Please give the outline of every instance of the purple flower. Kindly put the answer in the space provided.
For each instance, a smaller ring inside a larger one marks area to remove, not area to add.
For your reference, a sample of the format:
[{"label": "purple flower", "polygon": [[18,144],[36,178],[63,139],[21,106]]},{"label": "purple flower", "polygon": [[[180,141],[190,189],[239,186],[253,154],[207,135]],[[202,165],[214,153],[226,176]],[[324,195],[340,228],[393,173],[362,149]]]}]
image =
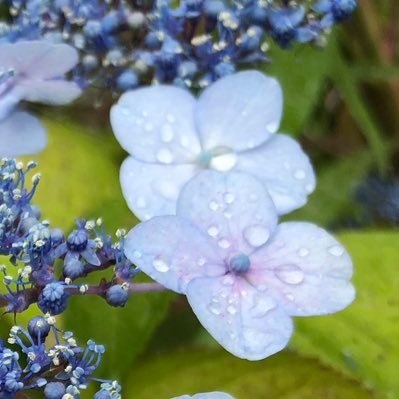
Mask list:
[{"label": "purple flower", "polygon": [[185,395],[173,398],[171,399],[234,399],[233,397],[225,393],[221,392],[212,392],[208,393],[202,393],[196,394],[192,396],[188,395]]},{"label": "purple flower", "polygon": [[206,89],[197,100],[186,90],[170,86],[159,86],[135,90],[124,94],[111,111],[111,120],[115,135],[121,144],[131,155],[123,164],[121,170],[121,182],[124,195],[131,210],[140,218],[145,220],[158,215],[174,214],[179,193],[185,183],[202,170],[208,168],[220,171],[239,171],[256,177],[263,182],[274,202],[279,213],[286,213],[305,204],[309,193],[315,188],[315,177],[309,160],[296,141],[287,136],[275,133],[279,127],[282,111],[282,94],[280,86],[276,80],[255,71],[239,73],[223,78]]},{"label": "purple flower", "polygon": [[74,67],[78,60],[77,50],[67,45],[61,44],[54,45],[43,41],[26,41],[14,43],[0,43],[0,140],[1,156],[13,157],[19,155],[38,152],[44,148],[46,144],[45,130],[36,118],[24,112],[15,111],[16,107],[21,100],[56,105],[69,103],[78,97],[81,92],[80,88],[74,83],[63,79],[64,74]]},{"label": "purple flower", "polygon": [[277,225],[277,215],[273,202],[259,180],[247,174],[232,172],[224,174],[213,171],[204,171],[191,180],[183,189],[177,204],[177,216],[161,216],[142,223],[132,229],[126,238],[125,255],[144,272],[166,287],[179,293],[185,294],[200,322],[223,347],[238,357],[253,360],[262,359],[284,349],[293,331],[291,316],[307,316],[327,314],[339,311],[351,303],[355,294],[353,286],[349,281],[352,275],[352,262],[346,250],[326,231],[310,223],[298,222],[288,222]]}]

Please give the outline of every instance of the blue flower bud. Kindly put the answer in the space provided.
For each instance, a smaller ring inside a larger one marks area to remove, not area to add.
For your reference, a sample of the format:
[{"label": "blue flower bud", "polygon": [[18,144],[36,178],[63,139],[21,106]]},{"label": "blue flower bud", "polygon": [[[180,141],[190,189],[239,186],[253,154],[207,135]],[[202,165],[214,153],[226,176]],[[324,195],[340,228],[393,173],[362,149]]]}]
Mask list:
[{"label": "blue flower bud", "polygon": [[115,285],[111,287],[107,291],[106,295],[106,299],[108,303],[112,306],[117,307],[124,307],[129,298],[128,287],[124,285]]},{"label": "blue flower bud", "polygon": [[30,335],[34,338],[38,338],[39,337],[39,335],[42,340],[46,338],[48,335],[50,331],[50,326],[44,317],[40,316],[37,316],[30,320],[28,324],[28,331]]},{"label": "blue flower bud", "polygon": [[46,399],[62,399],[65,393],[65,387],[63,383],[59,382],[51,382],[53,383],[48,383],[45,388],[44,393]]},{"label": "blue flower bud", "polygon": [[137,74],[131,70],[127,69],[117,78],[117,84],[118,88],[122,91],[125,91],[133,88],[137,86],[139,82],[139,80]]},{"label": "blue flower bud", "polygon": [[87,231],[83,229],[78,229],[80,230],[74,230],[68,237],[67,242],[67,246],[69,250],[77,252],[80,252],[86,249],[88,242],[88,235]]}]

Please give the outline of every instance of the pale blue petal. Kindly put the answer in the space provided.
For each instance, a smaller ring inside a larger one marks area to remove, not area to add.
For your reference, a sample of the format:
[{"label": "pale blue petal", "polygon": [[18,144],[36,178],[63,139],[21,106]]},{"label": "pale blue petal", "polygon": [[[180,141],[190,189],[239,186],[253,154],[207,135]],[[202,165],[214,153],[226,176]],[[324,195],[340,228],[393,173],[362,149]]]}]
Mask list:
[{"label": "pale blue petal", "polygon": [[82,91],[76,83],[62,80],[50,80],[48,81],[32,80],[25,79],[20,81],[12,92],[17,94],[18,97],[27,101],[44,103],[54,105],[61,105],[70,103],[80,96]]},{"label": "pale blue petal", "polygon": [[25,112],[17,111],[1,121],[0,122],[0,157],[14,157],[35,154],[43,150],[47,144],[47,137],[45,128],[42,125],[37,118]]},{"label": "pale blue petal", "polygon": [[22,41],[15,43],[6,43],[0,44],[0,55],[1,53],[0,67],[7,69],[15,69],[16,72],[23,75],[23,79],[35,79],[39,80],[56,78],[61,77],[78,63],[78,54],[77,50],[70,46],[65,44],[54,44],[44,41]]},{"label": "pale blue petal", "polygon": [[277,134],[273,137],[265,144],[253,150],[244,152],[238,155],[235,170],[247,173],[256,177],[263,182],[273,200],[279,214],[285,214],[306,204],[308,195],[314,191],[316,183],[315,175],[309,159],[296,141],[286,135]]},{"label": "pale blue petal", "polygon": [[194,162],[200,151],[199,140],[195,129],[193,117],[194,107],[196,102],[194,97],[186,90],[171,86],[156,86],[147,88],[143,88],[125,93],[111,110],[111,124],[116,137],[124,149],[136,158],[148,162],[167,164]]},{"label": "pale blue petal", "polygon": [[281,87],[275,78],[268,77],[257,71],[248,71],[234,74],[221,79],[210,86],[200,96],[196,110],[196,119],[197,127],[200,133],[202,145],[207,150],[212,150],[216,148],[228,148],[235,151],[247,150],[263,143],[278,129],[282,113],[283,100]]},{"label": "pale blue petal", "polygon": [[353,285],[349,281],[352,275],[352,261],[346,250],[337,240],[324,230],[310,223],[298,222],[287,222],[278,226],[276,233],[267,245],[251,255],[251,266],[247,275],[248,281],[259,289],[265,289],[273,295],[286,310],[288,314],[295,316],[306,316],[327,314],[336,312],[345,308],[354,300],[355,292]]},{"label": "pale blue petal", "polygon": [[16,106],[17,106],[21,99],[18,94],[11,91],[12,92],[7,92],[7,94],[0,95],[0,121],[1,121],[10,115],[14,110]]},{"label": "pale blue petal", "polygon": [[251,360],[259,360],[267,357],[283,349],[287,344],[291,336],[293,328],[291,320],[275,301],[264,293],[259,292],[242,278],[228,275],[222,277],[202,278],[196,278],[187,285],[187,298],[200,322],[217,341],[228,351],[240,358]]},{"label": "pale blue petal", "polygon": [[211,392],[207,393],[201,393],[193,395],[194,396],[185,395],[173,398],[171,399],[234,399],[232,396],[222,392]]},{"label": "pale blue petal", "polygon": [[181,191],[177,207],[177,214],[190,220],[216,243],[222,255],[225,256],[242,252],[248,254],[265,243],[276,227],[277,221],[277,214],[273,203],[265,188],[256,178],[242,173],[234,172],[224,174],[208,170],[200,173],[186,184]]},{"label": "pale blue petal", "polygon": [[141,220],[147,220],[154,216],[171,215],[176,213],[176,202],[181,189],[186,182],[195,174],[195,166],[190,164],[174,165],[163,165],[147,163],[137,160],[132,157],[128,157],[121,166],[120,178],[123,194],[129,207],[136,216]]},{"label": "pale blue petal", "polygon": [[225,267],[217,252],[216,248],[206,235],[201,232],[187,220],[174,216],[161,216],[139,224],[130,231],[125,240],[125,255],[145,273],[164,286],[179,293],[185,293],[187,284],[194,278],[206,276],[219,276],[225,273]]}]

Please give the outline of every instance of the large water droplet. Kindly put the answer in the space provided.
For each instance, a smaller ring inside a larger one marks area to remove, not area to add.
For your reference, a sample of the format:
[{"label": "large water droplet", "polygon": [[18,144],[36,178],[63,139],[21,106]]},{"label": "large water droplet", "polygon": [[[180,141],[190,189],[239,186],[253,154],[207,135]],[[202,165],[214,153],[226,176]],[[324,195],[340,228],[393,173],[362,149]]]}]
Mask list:
[{"label": "large water droplet", "polygon": [[173,159],[173,155],[171,151],[168,149],[166,148],[162,148],[157,152],[156,156],[157,160],[162,163],[167,164],[168,164],[172,163]]},{"label": "large water droplet", "polygon": [[197,262],[198,265],[200,266],[204,266],[206,262],[206,259],[202,258],[199,258]]},{"label": "large water droplet", "polygon": [[237,308],[235,306],[231,305],[230,304],[227,308],[227,312],[232,315],[236,314],[237,312]]},{"label": "large water droplet", "polygon": [[304,274],[302,270],[298,267],[295,265],[281,265],[274,270],[275,275],[284,283],[292,285],[296,285],[301,283],[304,279]]},{"label": "large water droplet", "polygon": [[209,209],[211,209],[213,211],[217,211],[219,208],[219,204],[215,201],[211,201],[209,204]]},{"label": "large water droplet", "polygon": [[261,225],[252,225],[245,228],[244,233],[243,232],[245,238],[250,245],[254,247],[258,247],[266,243],[270,235],[269,230],[265,227]]},{"label": "large water droplet", "polygon": [[142,257],[142,253],[140,251],[136,250],[133,252],[133,257],[137,259],[141,258]]},{"label": "large water droplet", "polygon": [[221,310],[220,305],[214,302],[212,302],[208,307],[209,311],[214,315],[219,315],[221,314]]},{"label": "large water droplet", "polygon": [[223,238],[219,240],[218,239],[218,244],[220,248],[225,249],[229,248],[231,245],[230,241],[226,240],[228,239]]},{"label": "large water droplet", "polygon": [[266,129],[271,133],[275,133],[277,130],[279,126],[279,123],[277,122],[271,122],[266,125]]},{"label": "large water droplet", "polygon": [[275,301],[272,298],[268,297],[263,297],[257,296],[259,297],[255,297],[254,306],[252,307],[250,311],[252,316],[257,318],[261,318],[265,316],[268,312],[274,309],[275,309],[276,305]]},{"label": "large water droplet", "polygon": [[229,171],[234,168],[236,164],[238,159],[236,154],[234,153],[229,153],[225,154],[213,157],[210,162],[210,166],[211,168],[221,172],[225,172]]},{"label": "large water droplet", "polygon": [[306,174],[304,170],[300,169],[299,169],[294,172],[294,177],[299,180],[303,180],[306,176]]},{"label": "large water droplet", "polygon": [[207,231],[210,236],[212,237],[216,237],[219,233],[219,229],[215,226],[210,226]]},{"label": "large water droplet", "polygon": [[160,258],[155,258],[153,262],[152,263],[155,269],[159,272],[164,273],[170,270],[169,266],[165,261]]},{"label": "large water droplet", "polygon": [[172,141],[174,137],[174,133],[173,129],[171,125],[163,125],[161,131],[161,138],[163,142],[168,143]]},{"label": "large water droplet", "polygon": [[328,249],[328,252],[332,255],[338,257],[343,255],[344,253],[344,249],[343,247],[338,245],[334,245]]}]

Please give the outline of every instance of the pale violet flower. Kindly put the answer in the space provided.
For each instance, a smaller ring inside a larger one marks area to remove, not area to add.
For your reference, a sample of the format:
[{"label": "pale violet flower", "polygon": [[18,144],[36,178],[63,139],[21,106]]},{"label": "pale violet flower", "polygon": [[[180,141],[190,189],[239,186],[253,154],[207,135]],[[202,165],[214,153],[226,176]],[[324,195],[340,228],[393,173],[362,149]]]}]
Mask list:
[{"label": "pale violet flower", "polygon": [[158,86],[139,89],[125,93],[111,111],[111,121],[114,132],[121,145],[131,154],[122,165],[120,177],[124,195],[131,210],[142,220],[161,215],[174,214],[179,193],[186,182],[203,169],[208,168],[220,171],[240,171],[256,177],[264,183],[280,214],[284,214],[305,204],[309,193],[313,192],[315,185],[314,173],[308,158],[297,142],[288,136],[274,133],[278,130],[282,113],[282,91],[277,81],[256,71],[249,71],[235,74],[221,79],[206,89],[197,100],[186,90],[170,86]]},{"label": "pale violet flower", "polygon": [[24,41],[15,43],[0,43],[0,156],[11,157],[38,152],[46,146],[46,138],[45,129],[35,117],[27,113],[16,110],[17,105],[21,100],[57,105],[69,103],[78,97],[82,90],[74,83],[63,79],[64,75],[75,66],[78,60],[77,50],[65,44],[51,44],[43,41]]},{"label": "pale violet flower", "polygon": [[178,200],[176,216],[159,216],[135,226],[128,234],[125,243],[125,255],[144,272],[166,287],[179,293],[185,294],[200,322],[223,347],[238,357],[253,360],[259,360],[278,352],[287,345],[293,330],[291,316],[307,316],[329,314],[343,309],[353,301],[355,292],[350,280],[352,273],[352,263],[349,255],[339,242],[324,230],[312,224],[303,222],[288,222],[277,225],[277,215],[273,202],[259,180],[247,174],[232,172],[223,174],[215,171],[203,171],[185,185]]},{"label": "pale violet flower", "polygon": [[202,393],[196,394],[192,396],[188,395],[185,395],[173,398],[171,399],[234,399],[231,395],[221,392],[211,392],[209,393]]}]

